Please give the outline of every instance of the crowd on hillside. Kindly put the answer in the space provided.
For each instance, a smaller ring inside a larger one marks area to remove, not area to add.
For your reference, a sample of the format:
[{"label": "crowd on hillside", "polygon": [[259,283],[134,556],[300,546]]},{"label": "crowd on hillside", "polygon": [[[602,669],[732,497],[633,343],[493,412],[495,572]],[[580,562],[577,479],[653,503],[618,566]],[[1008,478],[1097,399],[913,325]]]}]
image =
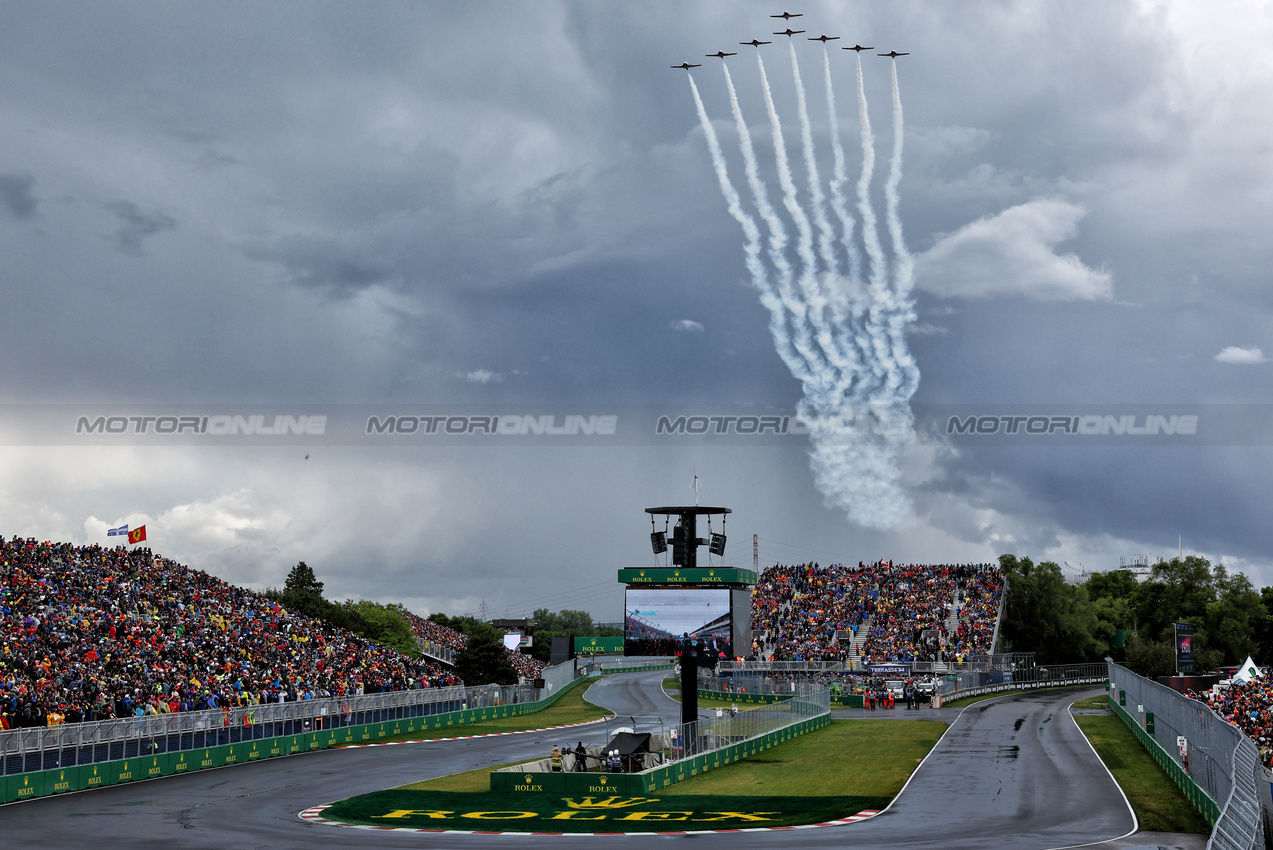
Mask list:
[{"label": "crowd on hillside", "polygon": [[[996,565],[916,565],[880,561],[851,567],[819,564],[777,565],[762,571],[753,598],[753,651],[780,660],[838,660],[848,653],[844,635],[855,635],[869,619],[869,629],[862,643],[862,657],[867,663],[925,660],[957,660],[990,652],[1003,584],[1002,572]],[[954,629],[946,628],[958,589],[960,602]]]},{"label": "crowd on hillside", "polygon": [[[406,611],[405,615],[415,635],[427,643],[458,652],[467,646],[469,636],[433,621]],[[510,663],[521,678],[534,679],[540,676],[545,665],[540,661],[517,650],[507,649]]]},{"label": "crowd on hillside", "polygon": [[1273,768],[1273,669],[1266,668],[1264,672],[1243,683],[1231,685],[1219,691],[1206,691],[1201,695],[1189,694],[1209,706],[1228,722],[1241,730],[1258,745],[1262,764],[1266,767]]},{"label": "crowd on hillside", "polygon": [[140,548],[131,550],[0,537],[0,725],[6,728],[447,685],[457,682],[450,672],[426,660],[416,660],[318,620],[295,614],[259,595]]}]

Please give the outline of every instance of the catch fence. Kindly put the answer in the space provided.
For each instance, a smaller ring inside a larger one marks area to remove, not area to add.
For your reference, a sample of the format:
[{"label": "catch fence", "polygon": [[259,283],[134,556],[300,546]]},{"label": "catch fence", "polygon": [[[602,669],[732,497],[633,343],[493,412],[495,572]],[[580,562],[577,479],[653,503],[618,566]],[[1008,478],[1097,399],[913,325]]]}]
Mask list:
[{"label": "catch fence", "polygon": [[808,720],[830,715],[830,691],[824,686],[810,682],[796,682],[790,699],[748,710],[735,712],[721,711],[719,717],[674,725],[667,734],[668,760],[672,762],[704,754],[766,735]]},{"label": "catch fence", "polygon": [[1027,690],[1075,685],[1103,683],[1107,676],[1106,664],[1051,665],[1044,667],[1008,667],[1004,669],[979,669],[948,673],[936,678],[936,690],[944,701],[1010,690]]},{"label": "catch fence", "polygon": [[[487,686],[471,687],[444,687],[213,709],[41,727],[22,728],[0,732],[0,776],[12,775],[220,746],[459,711],[534,702],[542,696],[533,686]],[[556,683],[560,676],[553,667],[544,671]],[[564,666],[573,680],[573,664]],[[568,682],[553,687],[554,694]]]},{"label": "catch fence", "polygon": [[[1111,702],[1115,711],[1133,728],[1162,767],[1172,776],[1214,827],[1208,846],[1220,850],[1252,850],[1265,845],[1263,799],[1267,788],[1256,744],[1203,703],[1193,700],[1157,682],[1144,678],[1107,658]],[[1206,794],[1206,799],[1196,798],[1189,785]]]}]

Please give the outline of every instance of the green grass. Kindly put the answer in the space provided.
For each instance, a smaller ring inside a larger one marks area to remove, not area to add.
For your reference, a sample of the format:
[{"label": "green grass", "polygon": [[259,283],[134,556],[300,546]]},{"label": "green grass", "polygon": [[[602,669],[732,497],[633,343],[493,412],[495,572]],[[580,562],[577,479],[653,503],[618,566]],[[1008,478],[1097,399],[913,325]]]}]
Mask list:
[{"label": "green grass", "polygon": [[662,687],[666,690],[681,690],[681,683],[679,677],[665,677],[661,683]]},{"label": "green grass", "polygon": [[482,793],[490,791],[490,773],[499,769],[511,766],[520,762],[512,762],[473,770],[400,786],[392,790],[411,790],[449,792]]},{"label": "green grass", "polygon": [[939,721],[835,720],[826,727],[794,739],[768,751],[656,792],[656,796],[708,795],[825,797],[830,796],[894,797],[948,726]]},{"label": "green grass", "polygon": [[1118,717],[1090,715],[1074,718],[1124,791],[1136,814],[1141,830],[1183,833],[1208,834],[1212,830],[1171,780],[1159,767],[1133,734]]},{"label": "green grass", "polygon": [[508,795],[489,792],[490,767],[350,798],[328,809],[324,816],[348,822],[422,829],[493,829],[532,832],[661,831],[798,825],[840,818],[861,810],[885,808],[947,727],[937,721],[837,720],[828,726],[741,761],[682,782],[646,797],[600,800],[589,811],[580,807],[584,801],[593,806],[592,798],[579,799],[551,794]]},{"label": "green grass", "polygon": [[1073,705],[1074,708],[1083,709],[1109,709],[1108,697],[1102,695],[1077,701]]},{"label": "green grass", "polygon": [[464,735],[475,735],[528,730],[587,722],[612,716],[611,712],[586,701],[583,695],[590,685],[586,683],[576,686],[559,698],[553,705],[542,711],[523,715],[410,733],[378,739],[380,743],[448,738]]},{"label": "green grass", "polygon": [[[655,792],[655,796],[718,795],[744,796],[895,797],[911,773],[945,731],[947,725],[937,721],[835,720],[828,726],[785,743],[773,749]],[[484,792],[489,790],[489,773],[509,763],[400,786],[397,790]],[[827,753],[835,753],[835,758],[827,759]]]}]

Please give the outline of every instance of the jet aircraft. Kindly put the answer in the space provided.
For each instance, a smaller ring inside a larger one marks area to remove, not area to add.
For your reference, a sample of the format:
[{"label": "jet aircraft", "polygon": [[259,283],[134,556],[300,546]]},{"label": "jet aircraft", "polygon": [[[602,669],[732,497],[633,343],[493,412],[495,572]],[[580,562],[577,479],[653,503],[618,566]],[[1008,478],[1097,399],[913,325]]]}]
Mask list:
[{"label": "jet aircraft", "polygon": [[802,13],[792,13],[784,11],[782,14],[774,15],[769,16],[775,18],[783,18],[784,20],[788,20],[793,17],[798,17],[803,16]]},{"label": "jet aircraft", "polygon": [[722,51],[718,51],[717,53],[705,55],[708,57],[720,58],[722,59],[727,56],[738,55],[735,53],[729,53]]},{"label": "jet aircraft", "polygon": [[761,41],[757,39],[754,39],[748,42],[741,42],[740,45],[747,45],[759,48],[760,45],[769,44],[773,43],[769,41]]},{"label": "jet aircraft", "polygon": [[793,36],[795,34],[806,32],[802,30],[792,30],[789,26],[785,31],[772,33],[778,35],[785,35],[789,37]]},{"label": "jet aircraft", "polygon": [[820,41],[824,43],[830,40],[837,40],[841,37],[832,37],[822,34],[820,37],[806,39],[812,41]]},{"label": "jet aircraft", "polygon": [[686,62],[679,65],[670,66],[671,68],[676,69],[683,69],[687,70],[694,67],[701,67],[701,64],[693,64]]},{"label": "jet aircraft", "polygon": [[887,53],[878,54],[876,55],[894,58],[901,56],[909,55],[909,53],[900,53],[895,51],[891,51]]},{"label": "jet aircraft", "polygon": [[844,47],[841,49],[847,50],[851,50],[855,51],[859,53],[864,50],[869,50],[875,48],[869,46],[865,47],[859,44],[855,44],[854,46],[850,47]]}]

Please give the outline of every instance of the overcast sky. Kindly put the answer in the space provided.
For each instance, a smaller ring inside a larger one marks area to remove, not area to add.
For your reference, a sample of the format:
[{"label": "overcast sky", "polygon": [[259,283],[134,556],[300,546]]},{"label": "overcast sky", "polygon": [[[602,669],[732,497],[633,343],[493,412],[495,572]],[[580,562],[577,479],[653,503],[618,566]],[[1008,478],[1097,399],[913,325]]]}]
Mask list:
[{"label": "overcast sky", "polygon": [[[703,55],[724,48],[772,200],[779,200],[774,155],[753,49],[737,44],[759,36],[778,111],[794,120],[796,91],[776,5],[744,2],[298,3],[0,2],[0,334],[7,366],[0,375],[0,418],[7,429],[39,404],[155,410],[168,405],[268,414],[277,406],[337,417],[342,405],[571,414],[747,405],[794,412],[803,389],[782,361],[744,263],[744,234],[726,207],[681,62],[689,60],[735,184],[746,186],[720,61]],[[859,42],[876,143],[875,200],[879,205],[893,136],[887,49],[911,53],[897,62],[906,129],[899,212],[915,265],[915,316],[906,337],[920,371],[916,410],[1005,412],[1174,414],[1191,405],[1208,423],[1272,401],[1273,4],[1090,2],[809,2],[792,26],[828,36],[841,136],[855,180],[859,163],[855,54],[837,48]],[[1139,554],[1201,553],[1273,585],[1273,524],[1267,521],[1273,450],[1266,428],[1212,440],[1200,429],[1196,439],[1057,444],[929,439],[897,457],[909,511],[888,531],[857,526],[816,487],[806,441],[523,441],[371,446],[317,438],[280,445],[10,445],[0,448],[0,533],[105,544],[108,526],[145,523],[155,549],[241,585],[279,585],[296,560],[308,561],[333,596],[400,601],[421,612],[520,614],[538,607],[587,609],[604,622],[622,617],[617,567],[654,565],[643,507],[692,501],[695,472],[703,503],[730,506],[728,562],[750,568],[754,533],[762,567],[780,560],[990,561],[1003,551],[1103,570]],[[795,36],[823,178],[832,171],[820,45]],[[787,119],[784,134],[800,181],[799,127]]]}]

